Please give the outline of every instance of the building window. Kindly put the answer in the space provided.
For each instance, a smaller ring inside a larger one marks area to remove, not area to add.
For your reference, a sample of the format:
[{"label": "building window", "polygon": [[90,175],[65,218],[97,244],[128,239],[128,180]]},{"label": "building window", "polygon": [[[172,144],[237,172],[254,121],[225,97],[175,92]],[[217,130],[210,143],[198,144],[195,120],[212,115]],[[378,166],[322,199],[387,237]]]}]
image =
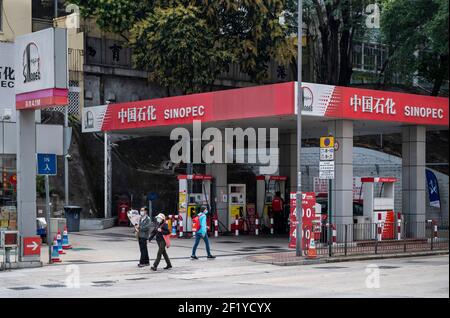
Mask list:
[{"label": "building window", "polygon": [[4,31],[3,30],[3,0],[0,0],[0,32]]},{"label": "building window", "polygon": [[386,55],[386,49],[383,45],[372,43],[356,43],[353,48],[352,56],[353,62],[353,67],[355,70],[371,72],[377,72],[381,70],[385,61]]}]

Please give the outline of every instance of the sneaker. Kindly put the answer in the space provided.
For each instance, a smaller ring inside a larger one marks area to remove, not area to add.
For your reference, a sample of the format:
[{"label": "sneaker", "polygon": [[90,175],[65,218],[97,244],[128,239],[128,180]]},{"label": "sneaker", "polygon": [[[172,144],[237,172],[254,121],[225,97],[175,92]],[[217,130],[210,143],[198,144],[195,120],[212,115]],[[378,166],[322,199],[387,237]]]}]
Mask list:
[{"label": "sneaker", "polygon": [[217,256],[209,255],[206,257],[209,259],[215,259],[216,257]]},{"label": "sneaker", "polygon": [[198,260],[198,257],[194,255],[192,255],[191,258],[195,260]]},{"label": "sneaker", "polygon": [[165,270],[171,269],[173,267],[170,265],[166,265],[168,266],[164,267]]},{"label": "sneaker", "polygon": [[157,271],[157,268],[153,266],[151,266],[151,270],[156,271]]},{"label": "sneaker", "polygon": [[147,266],[144,264],[140,264],[139,262],[138,267],[142,268],[141,267]]}]

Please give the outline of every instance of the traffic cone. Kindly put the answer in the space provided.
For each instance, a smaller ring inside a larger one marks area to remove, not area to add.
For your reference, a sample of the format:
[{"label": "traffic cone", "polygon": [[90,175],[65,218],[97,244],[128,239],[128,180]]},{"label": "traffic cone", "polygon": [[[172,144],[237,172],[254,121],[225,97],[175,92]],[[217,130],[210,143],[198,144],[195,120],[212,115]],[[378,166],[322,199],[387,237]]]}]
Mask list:
[{"label": "traffic cone", "polygon": [[69,249],[73,248],[72,247],[69,243],[67,228],[67,226],[66,225],[63,232],[62,243],[62,247],[64,250]]},{"label": "traffic cone", "polygon": [[317,254],[315,244],[314,238],[315,237],[311,236],[310,243],[310,245],[308,249],[307,258],[316,258],[317,256]]},{"label": "traffic cone", "polygon": [[58,249],[58,253],[61,254],[65,254],[65,251],[63,250],[62,243],[62,239],[60,230],[58,230],[57,239]]},{"label": "traffic cone", "polygon": [[61,260],[59,256],[59,247],[57,242],[57,238],[55,235],[54,238],[52,248],[51,262],[53,263],[57,263],[61,262]]}]

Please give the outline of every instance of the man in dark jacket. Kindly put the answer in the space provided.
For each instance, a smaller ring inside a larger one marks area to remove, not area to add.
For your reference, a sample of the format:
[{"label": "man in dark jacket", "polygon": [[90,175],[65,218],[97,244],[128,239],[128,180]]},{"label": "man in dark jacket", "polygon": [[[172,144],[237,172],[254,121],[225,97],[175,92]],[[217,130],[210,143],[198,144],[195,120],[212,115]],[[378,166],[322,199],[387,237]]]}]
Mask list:
[{"label": "man in dark jacket", "polygon": [[151,268],[154,271],[156,271],[162,256],[163,256],[166,262],[166,267],[163,269],[168,269],[172,268],[170,260],[166,250],[166,243],[163,235],[169,235],[170,233],[168,226],[165,222],[165,215],[161,213],[156,216],[156,225],[150,236],[149,241],[151,241],[156,235],[156,241],[158,245],[158,251],[157,256],[153,265]]},{"label": "man in dark jacket", "polygon": [[150,235],[151,221],[150,217],[148,215],[148,207],[142,207],[140,211],[141,217],[138,225],[135,225],[135,229],[138,234],[138,239],[141,256],[140,257],[140,261],[138,265],[140,267],[148,266],[150,265],[147,245],[147,241]]}]

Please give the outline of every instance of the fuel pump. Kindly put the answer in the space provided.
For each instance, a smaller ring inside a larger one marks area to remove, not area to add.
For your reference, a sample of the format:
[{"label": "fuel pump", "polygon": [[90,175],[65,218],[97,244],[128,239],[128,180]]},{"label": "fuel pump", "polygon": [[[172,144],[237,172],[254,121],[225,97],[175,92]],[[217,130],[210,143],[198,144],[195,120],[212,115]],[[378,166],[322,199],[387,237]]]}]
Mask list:
[{"label": "fuel pump", "polygon": [[[202,205],[210,207],[210,202],[211,184],[213,177],[209,175],[193,174],[195,175],[180,175],[177,177],[179,182],[179,197],[178,212],[184,221],[184,231],[188,232],[192,232],[192,216],[194,213],[197,206]],[[191,192],[189,192],[188,182],[192,182]]]},{"label": "fuel pump", "polygon": [[285,202],[285,189],[287,177],[283,176],[277,176],[261,175],[256,177],[257,185],[257,210],[258,214],[262,219],[262,223],[268,227],[269,227],[270,223],[269,213],[272,207],[272,203],[275,193],[279,191],[284,202]]},{"label": "fuel pump", "polygon": [[246,217],[246,184],[229,184],[228,191],[229,220],[228,224],[228,228],[231,232],[232,228],[231,224],[235,224],[236,216],[241,217]]},{"label": "fuel pump", "polygon": [[[362,186],[363,206],[363,219],[380,225],[382,233],[380,239],[393,239],[394,237],[395,220],[394,205],[395,202],[394,189],[395,182],[399,181],[399,179],[392,177],[365,177],[361,179]],[[374,230],[371,238],[375,238],[376,234]],[[358,218],[354,219],[358,222]]]}]

